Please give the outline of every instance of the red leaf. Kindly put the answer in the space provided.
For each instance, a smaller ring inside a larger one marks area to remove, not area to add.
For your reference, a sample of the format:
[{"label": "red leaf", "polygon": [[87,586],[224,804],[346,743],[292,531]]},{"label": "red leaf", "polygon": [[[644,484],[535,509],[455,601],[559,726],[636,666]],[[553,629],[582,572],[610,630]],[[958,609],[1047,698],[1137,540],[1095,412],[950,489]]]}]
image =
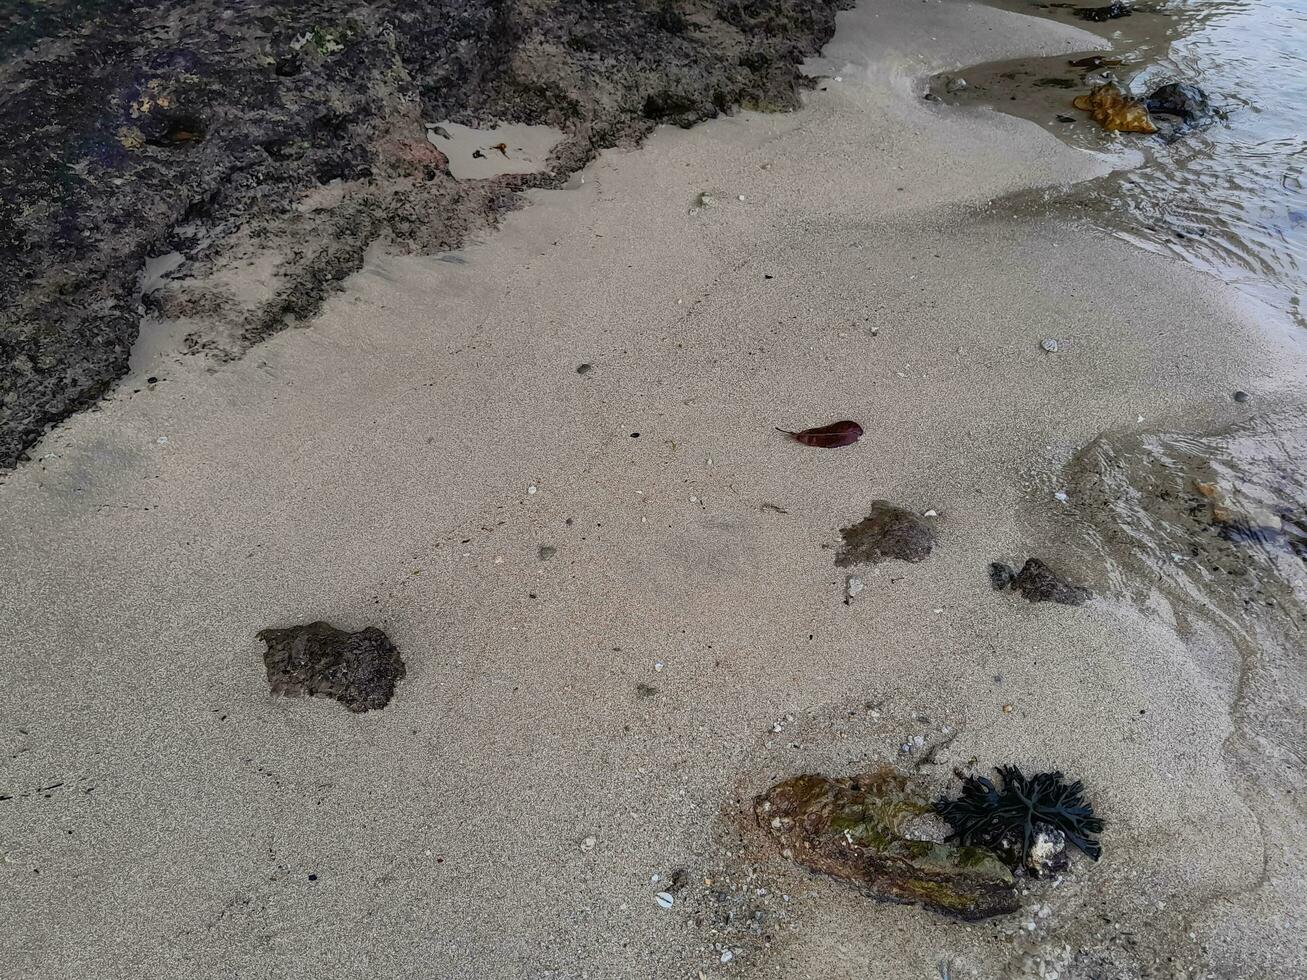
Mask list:
[{"label": "red leaf", "polygon": [[863,427],[854,421],[844,420],[824,426],[811,428],[796,432],[781,429],[777,430],[793,437],[796,441],[805,445],[823,448],[835,448],[851,445],[859,440],[864,433]]}]

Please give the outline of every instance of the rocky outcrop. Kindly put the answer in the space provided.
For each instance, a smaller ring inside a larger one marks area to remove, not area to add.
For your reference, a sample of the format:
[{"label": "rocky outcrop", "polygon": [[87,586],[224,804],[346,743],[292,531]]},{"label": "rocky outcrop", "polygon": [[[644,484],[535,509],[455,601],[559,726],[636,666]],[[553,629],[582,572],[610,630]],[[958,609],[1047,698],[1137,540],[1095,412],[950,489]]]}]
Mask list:
[{"label": "rocky outcrop", "polygon": [[[124,372],[139,328],[142,275],[147,258],[177,250],[184,258],[184,285],[144,299],[162,314],[196,321],[189,348],[206,356],[233,357],[287,324],[311,316],[378,238],[404,249],[446,250],[517,205],[522,188],[559,184],[603,148],[638,140],[659,123],[689,125],[740,105],[773,111],[798,105],[798,61],[832,34],[838,0],[285,0],[274,4],[233,4],[207,0],[48,0],[9,6],[0,15],[0,258],[0,467],[12,467],[48,425],[99,399]],[[448,119],[473,125],[499,121],[550,123],[566,133],[544,172],[459,182],[427,139],[423,123]],[[225,288],[223,273],[253,262],[275,271],[253,297]],[[312,200],[324,187],[334,188],[329,203]]]}]

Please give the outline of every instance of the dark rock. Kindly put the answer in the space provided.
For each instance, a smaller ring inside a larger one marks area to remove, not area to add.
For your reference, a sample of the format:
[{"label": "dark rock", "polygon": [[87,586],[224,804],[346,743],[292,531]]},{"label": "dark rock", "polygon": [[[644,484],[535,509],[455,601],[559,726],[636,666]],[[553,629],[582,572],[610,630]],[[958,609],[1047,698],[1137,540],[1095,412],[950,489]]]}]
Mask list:
[{"label": "dark rock", "polygon": [[1063,579],[1041,560],[1031,557],[1012,581],[1012,587],[1018,590],[1028,600],[1032,602],[1050,601],[1061,604],[1076,606],[1084,604],[1093,595],[1090,590],[1070,583]]},{"label": "dark rock", "polygon": [[917,839],[909,836],[909,824],[934,811],[933,800],[920,783],[890,766],[846,779],[815,774],[798,775],[780,782],[753,801],[757,823],[791,851],[794,860],[810,868],[853,883],[879,897],[902,902],[914,902],[971,920],[1013,912],[1020,906],[1012,873],[993,851],[979,847]]},{"label": "dark rock", "polygon": [[1202,89],[1189,83],[1172,83],[1158,87],[1145,98],[1145,105],[1150,114],[1168,115],[1179,117],[1188,128],[1204,125],[1213,120],[1213,114],[1208,97]]},{"label": "dark rock", "polygon": [[1232,394],[1233,400],[1239,403],[1245,403],[1249,401],[1251,397],[1246,391],[1238,390]]},{"label": "dark rock", "polygon": [[1122,62],[1118,59],[1096,55],[1093,55],[1068,61],[1069,66],[1085,69],[1095,70],[1107,67],[1119,66]]},{"label": "dark rock", "polygon": [[836,556],[836,565],[840,567],[880,562],[891,559],[913,562],[920,562],[930,555],[936,539],[936,532],[921,516],[882,500],[873,501],[871,512],[867,518],[856,524],[841,530],[843,542]]},{"label": "dark rock", "polygon": [[[140,323],[137,292],[146,258],[176,249],[186,258],[171,284],[148,300],[196,323],[189,352],[227,360],[294,322],[312,317],[379,239],[401,249],[434,252],[454,248],[521,204],[521,190],[560,185],[604,148],[636,143],[661,122],[689,125],[745,104],[778,109],[797,107],[803,85],[798,64],[831,37],[840,0],[679,0],[673,5],[627,0],[302,0],[226,4],[218,17],[210,0],[46,0],[0,4],[0,175],[0,469],[13,466],[49,425],[95,402],[125,373]],[[426,137],[425,120],[483,125],[499,120],[551,124],[566,133],[548,171],[460,183]],[[231,289],[223,273],[257,260],[278,269],[268,293],[246,298]],[[339,180],[337,203],[297,211],[306,194]]]},{"label": "dark rock", "polygon": [[274,694],[334,698],[354,713],[383,708],[391,701],[397,682],[407,673],[403,660],[384,632],[373,626],[352,634],[320,621],[281,629],[265,629],[257,635],[267,646],[264,658],[269,686]]},{"label": "dark rock", "polygon": [[1000,562],[992,562],[989,567],[989,575],[992,586],[995,591],[1001,591],[1011,587],[1017,573],[1012,567]]},{"label": "dark rock", "polygon": [[1132,9],[1130,5],[1119,0],[1113,0],[1113,2],[1104,7],[1085,7],[1075,8],[1074,12],[1079,18],[1093,22],[1102,22],[1132,15]]}]

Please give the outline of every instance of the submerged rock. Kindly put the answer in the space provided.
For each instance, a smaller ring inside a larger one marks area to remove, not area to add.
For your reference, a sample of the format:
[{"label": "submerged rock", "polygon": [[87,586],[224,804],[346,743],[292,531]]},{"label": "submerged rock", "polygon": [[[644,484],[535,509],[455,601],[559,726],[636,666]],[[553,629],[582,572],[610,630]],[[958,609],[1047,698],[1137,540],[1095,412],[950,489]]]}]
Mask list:
[{"label": "submerged rock", "polygon": [[1133,132],[1150,134],[1157,132],[1157,127],[1150,117],[1146,105],[1133,98],[1117,84],[1109,83],[1097,87],[1088,94],[1080,96],[1072,101],[1076,108],[1089,113],[1096,123],[1110,131]]},{"label": "submerged rock", "polygon": [[807,867],[856,884],[879,897],[902,902],[915,902],[971,920],[1012,912],[1020,906],[1012,873],[993,851],[986,848],[916,839],[906,835],[908,824],[934,811],[933,799],[917,781],[885,765],[870,773],[837,779],[818,774],[798,775],[780,782],[755,799],[755,817],[799,862]]},{"label": "submerged rock", "polygon": [[1213,114],[1207,94],[1200,87],[1187,83],[1171,83],[1159,87],[1146,97],[1144,104],[1148,112],[1163,115],[1175,116],[1182,119],[1185,126],[1193,127],[1203,125],[1211,121]]},{"label": "submerged rock", "polygon": [[384,708],[392,698],[397,682],[405,676],[406,668],[398,652],[384,632],[373,626],[352,634],[320,621],[281,629],[265,629],[257,635],[267,646],[264,659],[268,683],[273,693],[289,696],[314,696],[336,699],[354,713]]},{"label": "submerged rock", "polygon": [[1089,589],[1074,585],[1066,581],[1041,560],[1032,557],[1028,559],[1020,571],[1012,581],[1012,588],[1016,589],[1028,600],[1032,602],[1049,601],[1062,604],[1076,606],[1082,605],[1093,596]]},{"label": "submerged rock", "polygon": [[934,528],[917,514],[881,500],[873,501],[870,515],[856,524],[841,530],[843,542],[836,556],[836,565],[840,567],[881,562],[892,559],[910,562],[920,562],[930,555],[936,539]]}]

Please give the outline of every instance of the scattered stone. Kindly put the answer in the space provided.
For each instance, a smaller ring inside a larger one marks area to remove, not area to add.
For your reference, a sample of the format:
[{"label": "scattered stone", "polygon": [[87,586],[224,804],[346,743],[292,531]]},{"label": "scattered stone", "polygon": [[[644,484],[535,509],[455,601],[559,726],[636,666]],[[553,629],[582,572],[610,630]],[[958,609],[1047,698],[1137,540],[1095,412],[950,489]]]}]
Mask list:
[{"label": "scattered stone", "polygon": [[873,501],[870,515],[861,522],[841,530],[843,542],[836,556],[836,566],[843,567],[880,562],[891,559],[916,563],[929,556],[936,540],[936,534],[932,526],[917,514],[891,504],[884,500]]},{"label": "scattered stone", "polygon": [[1236,390],[1232,396],[1234,401],[1241,403],[1245,403],[1249,401],[1251,397],[1248,392],[1241,390]]},{"label": "scattered stone", "polygon": [[1011,587],[1017,573],[1012,567],[1000,562],[992,562],[989,567],[989,575],[992,586],[995,591],[1001,591]]},{"label": "scattered stone", "polygon": [[1041,347],[1045,352],[1052,353],[1057,351],[1059,346],[1057,340],[1050,338],[1041,341]]},{"label": "scattered stone", "polygon": [[1035,602],[1049,601],[1061,604],[1076,606],[1082,605],[1093,595],[1090,590],[1070,583],[1055,573],[1050,567],[1040,560],[1032,557],[1026,563],[1012,581],[1012,587],[1020,592],[1028,601]]},{"label": "scattered stone", "polygon": [[664,909],[670,909],[674,904],[675,900],[673,895],[665,891],[655,894],[655,901],[658,906]]},{"label": "scattered stone", "polygon": [[1079,18],[1093,22],[1102,22],[1132,15],[1132,6],[1119,0],[1114,0],[1109,5],[1101,7],[1085,7],[1075,8],[1074,12]]},{"label": "scattered stone", "polygon": [[955,94],[964,91],[969,87],[967,81],[962,78],[955,78],[948,81],[945,86],[945,91],[949,94]]},{"label": "scattered stone", "polygon": [[802,865],[853,883],[881,898],[915,903],[972,920],[1013,912],[1020,906],[1012,873],[993,851],[982,848],[906,837],[907,826],[935,809],[929,795],[919,782],[887,765],[872,772],[842,779],[816,774],[797,775],[777,784],[753,801],[757,821]]},{"label": "scattered stone", "polygon": [[557,546],[541,544],[538,549],[538,558],[542,561],[547,561],[553,558],[557,552]]},{"label": "scattered stone", "polygon": [[281,629],[265,629],[257,635],[267,646],[264,658],[268,683],[273,693],[292,697],[309,696],[333,698],[355,713],[384,708],[392,698],[397,682],[405,677],[406,670],[403,660],[384,632],[373,626],[352,634],[320,621]]},{"label": "scattered stone", "polygon": [[597,842],[595,837],[591,836],[587,836],[580,844],[580,849],[583,853],[587,853],[591,851],[595,848]]},{"label": "scattered stone", "polygon": [[642,682],[636,684],[636,693],[639,698],[650,698],[655,696],[659,693],[657,688]]},{"label": "scattered stone", "polygon": [[1063,114],[1059,114],[1055,117],[1057,122],[1065,124],[1070,124],[1076,122],[1075,117]]},{"label": "scattered stone", "polygon": [[585,375],[589,373],[593,370],[593,365],[589,363],[582,363],[576,367],[576,373],[580,375]]},{"label": "scattered stone", "polygon": [[1098,55],[1092,55],[1078,59],[1068,61],[1070,66],[1084,69],[1095,70],[1107,67],[1119,66],[1123,62],[1119,59],[1106,57]]},{"label": "scattered stone", "polygon": [[849,604],[853,599],[865,589],[865,583],[861,578],[851,575],[846,577],[846,593],[845,604]]}]

